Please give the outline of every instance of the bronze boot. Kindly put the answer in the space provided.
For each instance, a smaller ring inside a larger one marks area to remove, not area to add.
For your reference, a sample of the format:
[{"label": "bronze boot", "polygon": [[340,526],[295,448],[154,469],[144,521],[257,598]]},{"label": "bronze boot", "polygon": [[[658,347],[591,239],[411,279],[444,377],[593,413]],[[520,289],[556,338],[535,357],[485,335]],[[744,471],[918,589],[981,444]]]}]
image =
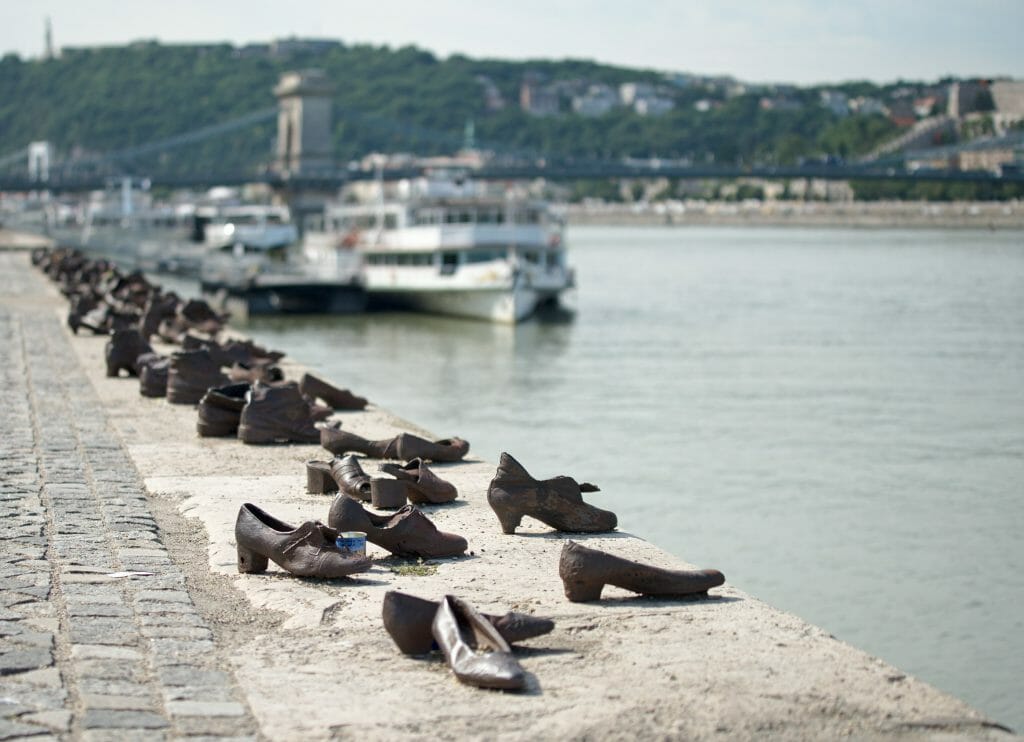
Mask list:
[{"label": "bronze boot", "polygon": [[170,364],[167,387],[167,400],[173,404],[197,404],[209,389],[227,385],[230,382],[205,348],[192,351],[179,351],[172,354]]},{"label": "bronze boot", "polygon": [[[384,626],[401,651],[406,654],[424,654],[430,652],[435,643],[432,634],[432,622],[440,603],[395,591],[388,591],[383,598],[382,615]],[[555,627],[552,620],[521,613],[509,612],[502,616],[481,614],[495,628],[505,641],[511,644],[549,633]]]},{"label": "bronze boot", "polygon": [[398,556],[416,558],[441,558],[462,555],[468,546],[466,540],[459,535],[442,532],[419,510],[409,504],[395,513],[386,515],[374,513],[365,509],[358,501],[340,493],[332,502],[327,523],[338,531],[361,531],[367,534],[367,539]]},{"label": "bronze boot", "polygon": [[137,360],[139,367],[140,395],[157,398],[166,396],[169,374],[170,358],[154,353],[148,353],[140,356]]},{"label": "bronze boot", "polygon": [[105,346],[106,372],[107,377],[118,377],[121,370],[125,370],[130,376],[137,377],[139,373],[138,356],[153,352],[152,348],[136,329],[116,330]]},{"label": "bronze boot", "polygon": [[508,644],[485,618],[470,605],[461,599],[448,595],[441,601],[432,623],[432,634],[457,679],[464,683],[485,688],[515,690],[523,688],[525,684],[525,673],[512,654]]},{"label": "bronze boot", "polygon": [[579,483],[569,476],[559,476],[545,480],[536,480],[510,454],[502,453],[497,471],[488,488],[487,496],[488,502],[498,518],[504,533],[512,535],[524,515],[529,515],[560,531],[589,533],[611,531],[617,526],[617,518],[615,514],[583,502],[582,493],[598,491],[597,487],[588,483]]},{"label": "bronze boot", "polygon": [[241,415],[238,430],[238,438],[247,444],[294,443],[316,443],[321,435],[314,426],[308,403],[295,382],[285,382],[272,386],[257,383],[253,386]]},{"label": "bronze boot", "polygon": [[566,596],[571,602],[583,602],[599,600],[604,584],[610,584],[646,596],[675,597],[705,593],[711,588],[722,585],[725,580],[724,575],[716,570],[671,570],[645,565],[582,546],[572,541],[567,541],[562,550],[559,565],[559,572]]},{"label": "bronze boot", "polygon": [[308,521],[296,527],[280,521],[251,503],[245,503],[240,508],[236,521],[235,532],[238,560],[238,571],[244,573],[258,573],[266,571],[269,559],[296,576],[330,578],[342,577],[367,570],[371,565],[370,560],[363,557],[354,558],[338,549],[336,544],[337,532],[319,522]]},{"label": "bronze boot", "polygon": [[251,388],[247,382],[209,389],[198,404],[197,433],[203,437],[219,437],[236,435],[240,421],[241,413],[246,403],[246,397]]}]

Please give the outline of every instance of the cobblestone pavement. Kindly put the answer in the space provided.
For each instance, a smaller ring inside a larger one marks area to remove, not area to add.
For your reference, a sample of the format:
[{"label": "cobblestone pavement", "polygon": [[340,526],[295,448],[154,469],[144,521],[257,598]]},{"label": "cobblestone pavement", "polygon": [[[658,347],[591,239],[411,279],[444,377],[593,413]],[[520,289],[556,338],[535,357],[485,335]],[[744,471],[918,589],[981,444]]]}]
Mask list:
[{"label": "cobblestone pavement", "polygon": [[[169,558],[148,505],[141,480],[74,357],[51,300],[39,301],[45,294],[41,277],[27,270],[27,253],[0,255],[0,520],[0,739],[79,739],[256,738],[256,725],[231,676],[221,668],[212,635],[186,589],[183,573]],[[149,572],[150,576],[115,577],[117,572]]]}]

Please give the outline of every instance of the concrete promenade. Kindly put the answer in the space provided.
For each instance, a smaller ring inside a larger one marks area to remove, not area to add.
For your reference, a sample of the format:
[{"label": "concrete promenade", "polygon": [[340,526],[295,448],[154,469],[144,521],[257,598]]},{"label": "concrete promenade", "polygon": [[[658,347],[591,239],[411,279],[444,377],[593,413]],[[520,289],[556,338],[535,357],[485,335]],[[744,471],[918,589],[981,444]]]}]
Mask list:
[{"label": "concrete promenade", "polygon": [[[250,500],[287,522],[326,518],[330,497],[305,494],[304,461],[330,456],[317,446],[247,447],[234,440],[197,438],[195,408],[140,397],[136,380],[104,377],[102,337],[71,336],[62,323],[67,304],[21,252],[0,252],[0,471],[0,588],[0,738],[115,739],[223,738],[270,739],[762,739],[1003,739],[1012,736],[966,704],[728,585],[702,600],[647,600],[607,587],[602,602],[576,605],[565,600],[556,565],[565,538],[527,517],[517,536],[504,536],[484,496],[496,465],[475,458],[435,469],[458,486],[461,497],[454,504],[424,508],[440,529],[463,534],[470,543],[468,556],[420,564],[398,559],[369,544],[375,567],[357,579],[323,581],[292,578],[273,566],[265,576],[236,573],[233,522],[240,504]],[[511,695],[459,685],[439,656],[413,660],[400,655],[380,623],[380,600],[389,588],[432,598],[455,592],[487,612],[523,611],[554,618],[554,632],[524,644],[517,654],[529,677],[528,691]],[[586,545],[661,566],[689,567],[629,533],[572,537]],[[373,406],[365,412],[339,413],[346,429],[376,439],[417,428]],[[522,462],[539,479],[562,473],[588,479],[568,461],[553,471]],[[610,510],[628,491],[588,494],[587,499]],[[437,433],[472,438],[473,431],[445,430]]]}]

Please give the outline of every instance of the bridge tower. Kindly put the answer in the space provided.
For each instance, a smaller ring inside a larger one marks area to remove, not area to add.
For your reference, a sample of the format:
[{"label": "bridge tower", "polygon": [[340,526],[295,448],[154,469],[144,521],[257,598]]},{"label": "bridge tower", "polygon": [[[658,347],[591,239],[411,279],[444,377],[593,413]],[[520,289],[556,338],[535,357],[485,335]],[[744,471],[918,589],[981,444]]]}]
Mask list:
[{"label": "bridge tower", "polygon": [[50,141],[36,141],[30,143],[28,147],[28,163],[29,179],[34,182],[45,182],[49,180],[49,175],[50,163],[53,158],[53,149]]},{"label": "bridge tower", "polygon": [[333,89],[323,70],[309,69],[284,73],[274,91],[279,103],[277,149],[275,169],[286,177],[307,176],[330,173],[333,169],[331,133],[331,96]]}]

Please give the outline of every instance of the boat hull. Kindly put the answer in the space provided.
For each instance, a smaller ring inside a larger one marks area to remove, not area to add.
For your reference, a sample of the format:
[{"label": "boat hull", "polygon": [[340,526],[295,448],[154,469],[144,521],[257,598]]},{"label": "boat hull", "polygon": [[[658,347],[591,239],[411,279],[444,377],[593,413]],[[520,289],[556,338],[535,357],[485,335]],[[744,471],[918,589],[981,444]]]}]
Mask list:
[{"label": "boat hull", "polygon": [[509,324],[514,324],[530,317],[542,302],[557,299],[557,295],[528,288],[518,287],[514,288],[489,288],[469,289],[465,288],[429,290],[371,289],[368,295],[371,308],[379,309],[394,308]]},{"label": "boat hull", "polygon": [[341,284],[318,282],[297,282],[291,283],[280,283],[276,285],[243,287],[207,282],[201,284],[202,294],[230,311],[234,317],[286,314],[339,314],[358,313],[366,310],[367,298],[365,290],[359,284]]}]

